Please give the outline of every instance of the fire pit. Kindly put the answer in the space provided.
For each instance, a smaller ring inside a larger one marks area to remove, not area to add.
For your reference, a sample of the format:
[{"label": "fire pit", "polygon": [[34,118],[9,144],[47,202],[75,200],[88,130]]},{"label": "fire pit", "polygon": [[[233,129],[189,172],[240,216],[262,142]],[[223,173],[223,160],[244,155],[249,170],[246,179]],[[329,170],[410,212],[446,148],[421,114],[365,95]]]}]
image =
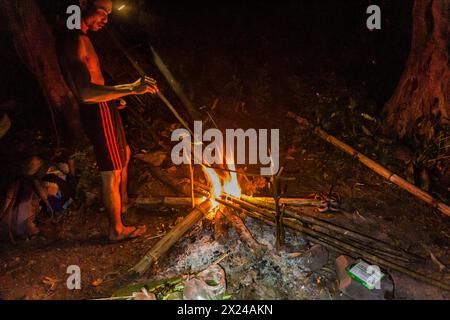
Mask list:
[{"label": "fire pit", "polygon": [[[159,262],[150,273],[156,280],[203,270],[224,254],[227,256],[221,263],[227,274],[229,292],[236,297],[244,299],[260,298],[271,299],[287,298],[300,299],[334,299],[336,275],[333,266],[329,265],[329,252],[363,258],[374,265],[404,273],[418,280],[443,288],[447,285],[410,269],[412,265],[423,263],[423,258],[404,251],[390,244],[314,217],[305,207],[314,207],[320,211],[326,208],[333,211],[337,210],[336,199],[283,199],[275,194],[274,198],[259,198],[242,194],[234,164],[230,161],[227,175],[219,174],[214,168],[203,167],[204,172],[209,181],[209,188],[198,183],[196,191],[204,196],[199,204],[159,242],[153,246],[135,267],[131,271],[140,275],[146,274],[154,263]],[[177,246],[172,250],[170,262],[159,261],[160,257],[172,247],[177,242]],[[199,227],[198,222],[206,218],[205,228]]]}]

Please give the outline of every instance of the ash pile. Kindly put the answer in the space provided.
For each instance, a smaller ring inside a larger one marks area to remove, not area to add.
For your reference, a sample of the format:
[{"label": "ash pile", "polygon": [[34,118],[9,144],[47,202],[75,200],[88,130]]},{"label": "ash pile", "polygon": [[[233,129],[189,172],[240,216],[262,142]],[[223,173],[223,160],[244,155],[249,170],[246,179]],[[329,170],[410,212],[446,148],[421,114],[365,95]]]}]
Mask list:
[{"label": "ash pile", "polygon": [[217,235],[214,231],[214,222],[205,219],[202,224],[198,224],[180,241],[172,249],[170,253],[159,262],[152,272],[151,278],[162,280],[188,274],[194,274],[208,268],[217,262],[224,269],[226,276],[227,293],[234,299],[332,299],[337,293],[335,287],[336,277],[334,272],[333,261],[329,259],[329,254],[327,250],[319,245],[311,245],[300,236],[291,231],[287,231],[283,248],[277,253],[275,248],[276,234],[272,227],[252,218],[245,218],[245,224],[255,239],[262,247],[261,252],[256,252],[241,240],[239,235],[233,228],[229,229],[227,241],[220,241],[216,240]]}]

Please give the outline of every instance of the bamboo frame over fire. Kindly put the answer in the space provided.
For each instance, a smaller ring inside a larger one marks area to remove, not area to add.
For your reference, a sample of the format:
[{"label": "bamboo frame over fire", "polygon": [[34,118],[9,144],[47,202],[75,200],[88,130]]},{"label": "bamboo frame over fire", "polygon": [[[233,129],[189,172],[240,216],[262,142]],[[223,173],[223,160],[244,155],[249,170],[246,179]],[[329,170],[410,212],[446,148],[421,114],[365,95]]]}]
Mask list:
[{"label": "bamboo frame over fire", "polygon": [[[349,242],[347,238],[349,234],[344,228],[340,227],[340,233],[332,235],[329,231],[317,230],[313,227],[318,221],[309,220],[310,224],[300,220],[306,216],[297,214],[290,217],[282,218],[282,223],[289,228],[300,232],[304,238],[314,243],[318,243],[331,250],[344,254],[361,257],[372,263],[377,264],[389,270],[394,270],[405,274],[415,279],[440,288],[446,290],[450,291],[450,283],[436,279],[412,270],[400,264],[409,265],[416,262],[416,256],[408,254],[404,255],[405,252],[398,251],[395,257],[391,255],[396,253],[387,246],[383,246],[383,249],[373,247],[366,243],[363,246],[357,245],[355,241]],[[248,202],[243,199],[238,199],[230,195],[225,194],[218,201],[221,205],[226,206],[253,218],[260,220],[272,226],[276,226],[275,211],[263,208]],[[327,227],[337,232],[336,226],[329,224]],[[357,238],[361,239],[363,235],[359,234]],[[353,236],[358,235],[353,232]]]}]

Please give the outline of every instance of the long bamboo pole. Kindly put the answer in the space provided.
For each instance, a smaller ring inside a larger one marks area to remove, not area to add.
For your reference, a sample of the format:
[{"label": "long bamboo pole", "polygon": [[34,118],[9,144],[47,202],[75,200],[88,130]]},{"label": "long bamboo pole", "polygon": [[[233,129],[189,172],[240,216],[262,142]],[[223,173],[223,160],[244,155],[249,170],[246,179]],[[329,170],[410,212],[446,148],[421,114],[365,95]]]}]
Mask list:
[{"label": "long bamboo pole", "polygon": [[[135,200],[135,205],[147,205],[151,206],[155,205],[178,206],[190,206],[192,203],[192,197],[173,196],[161,197],[142,197]],[[280,200],[280,204],[284,204],[292,206],[298,205],[299,206],[305,206],[309,205],[312,206],[319,205],[320,201],[316,200],[305,199],[299,198],[289,198],[289,201],[283,201],[286,199],[284,198]],[[210,194],[205,192],[201,189],[195,186],[194,190],[197,195],[194,199],[195,204],[199,204],[203,202],[204,197],[210,197]],[[259,202],[263,204],[269,204],[274,203],[273,198],[259,197],[252,197],[252,201]]]},{"label": "long bamboo pole", "polygon": [[320,128],[313,125],[307,120],[289,111],[287,116],[297,121],[303,127],[311,130],[324,140],[337,147],[341,150],[350,155],[381,176],[425,202],[444,214],[450,217],[450,207],[446,204],[436,199],[426,192],[397,175],[391,171],[351,147],[338,139],[329,134]]},{"label": "long bamboo pole", "polygon": [[197,120],[201,119],[200,115],[198,111],[184,93],[182,89],[180,84],[177,82],[165,63],[163,61],[151,44],[150,45],[151,51],[153,56],[153,60],[155,64],[161,72],[180,100],[186,108],[190,115],[192,119]]},{"label": "long bamboo pole", "polygon": [[[192,197],[150,197],[148,198],[137,198],[134,203],[137,205],[150,206],[191,206],[192,202]],[[201,204],[204,200],[204,197],[195,197],[193,202],[197,205]]]},{"label": "long bamboo pole", "polygon": [[212,208],[213,205],[210,199],[195,207],[180,223],[179,223],[150,249],[146,253],[142,259],[128,272],[142,276],[151,266],[155,262],[175,244],[193,225],[204,218]]}]

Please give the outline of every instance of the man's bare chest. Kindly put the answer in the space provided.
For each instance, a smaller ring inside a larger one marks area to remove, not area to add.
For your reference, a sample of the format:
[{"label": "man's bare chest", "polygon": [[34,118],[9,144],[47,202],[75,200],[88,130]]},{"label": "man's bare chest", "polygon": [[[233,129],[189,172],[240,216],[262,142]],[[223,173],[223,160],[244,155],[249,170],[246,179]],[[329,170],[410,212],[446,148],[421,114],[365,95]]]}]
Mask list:
[{"label": "man's bare chest", "polygon": [[96,84],[100,85],[104,85],[104,79],[101,70],[100,62],[98,56],[94,47],[90,40],[85,41],[85,50],[86,48],[85,57],[86,65],[88,69],[91,76],[91,81]]}]

